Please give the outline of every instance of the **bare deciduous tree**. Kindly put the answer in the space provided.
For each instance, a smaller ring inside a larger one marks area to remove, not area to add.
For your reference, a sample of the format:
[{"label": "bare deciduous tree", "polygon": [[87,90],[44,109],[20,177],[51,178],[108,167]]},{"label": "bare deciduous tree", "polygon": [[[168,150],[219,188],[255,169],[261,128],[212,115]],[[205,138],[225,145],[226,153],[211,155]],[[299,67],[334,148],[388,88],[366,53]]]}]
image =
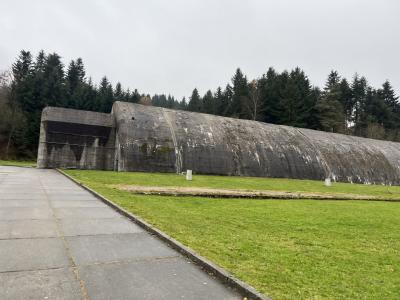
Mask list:
[{"label": "bare deciduous tree", "polygon": [[253,120],[258,120],[260,115],[261,115],[262,109],[262,100],[261,98],[257,80],[253,80],[253,81],[249,83],[249,97],[246,97],[245,101],[243,101],[245,105],[245,108],[250,119]]}]

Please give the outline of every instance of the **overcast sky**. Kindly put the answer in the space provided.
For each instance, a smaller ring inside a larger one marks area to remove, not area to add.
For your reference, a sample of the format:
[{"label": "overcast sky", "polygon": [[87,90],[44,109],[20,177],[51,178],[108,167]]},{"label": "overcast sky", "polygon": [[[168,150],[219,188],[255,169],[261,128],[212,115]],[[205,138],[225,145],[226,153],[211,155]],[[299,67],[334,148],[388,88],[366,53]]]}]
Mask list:
[{"label": "overcast sky", "polygon": [[124,87],[137,88],[140,92],[173,94],[178,97],[189,96],[195,86],[203,95],[207,90],[226,85],[238,66],[250,79],[260,77],[270,65],[280,71],[298,66],[304,69],[314,85],[323,85],[330,70],[335,68],[341,75],[351,78],[355,72],[366,76],[370,83],[377,87],[388,78],[399,93],[400,89],[400,0],[189,0],[142,0],[138,1],[98,0],[38,0],[34,1],[0,0],[0,69],[8,69],[22,48],[37,54],[40,49],[61,54],[66,65],[72,58],[83,57],[87,72],[97,83],[104,74],[114,83],[120,81]]}]

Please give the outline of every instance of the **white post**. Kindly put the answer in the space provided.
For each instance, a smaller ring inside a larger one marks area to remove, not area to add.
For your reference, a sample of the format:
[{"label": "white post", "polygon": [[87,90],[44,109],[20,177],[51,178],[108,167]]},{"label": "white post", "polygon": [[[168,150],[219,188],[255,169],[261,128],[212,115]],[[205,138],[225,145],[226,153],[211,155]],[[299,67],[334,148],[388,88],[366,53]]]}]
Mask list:
[{"label": "white post", "polygon": [[325,186],[327,186],[328,187],[332,185],[331,182],[331,178],[326,178],[325,180],[325,184],[324,182]]},{"label": "white post", "polygon": [[192,179],[192,170],[187,170],[186,175],[186,180],[191,181]]}]

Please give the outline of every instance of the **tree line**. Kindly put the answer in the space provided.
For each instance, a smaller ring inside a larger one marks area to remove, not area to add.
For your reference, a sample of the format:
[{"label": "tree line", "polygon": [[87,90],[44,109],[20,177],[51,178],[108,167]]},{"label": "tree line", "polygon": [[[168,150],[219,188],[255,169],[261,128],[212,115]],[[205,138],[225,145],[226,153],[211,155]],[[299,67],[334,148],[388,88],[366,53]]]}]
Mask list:
[{"label": "tree line", "polygon": [[65,68],[58,53],[47,54],[41,50],[35,58],[29,51],[21,51],[10,71],[2,73],[0,77],[0,156],[34,158],[36,154],[39,136],[40,115],[43,108],[47,106],[56,106],[110,113],[113,101],[123,101],[210,114],[313,129],[372,138],[400,141],[400,103],[389,81],[385,81],[379,89],[369,85],[365,77],[356,74],[350,81],[339,75],[337,71],[331,71],[323,88],[313,86],[304,71],[299,68],[288,71],[279,72],[270,67],[260,78],[249,80],[238,68],[228,84],[224,88],[218,87],[213,93],[210,89],[203,95],[195,88],[188,100],[179,100],[170,95],[155,95],[141,94],[136,90],[124,89],[119,82],[114,87],[105,76],[97,85],[86,74],[82,59],[72,60]]}]

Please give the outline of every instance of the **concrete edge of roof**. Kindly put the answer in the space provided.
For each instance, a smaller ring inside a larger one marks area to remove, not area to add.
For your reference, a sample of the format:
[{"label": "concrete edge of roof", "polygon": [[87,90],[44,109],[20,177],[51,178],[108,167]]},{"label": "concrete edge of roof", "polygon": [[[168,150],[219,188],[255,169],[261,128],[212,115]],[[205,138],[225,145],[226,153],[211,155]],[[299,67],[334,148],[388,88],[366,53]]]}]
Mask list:
[{"label": "concrete edge of roof", "polygon": [[41,122],[46,122],[51,121],[72,123],[102,126],[109,127],[113,127],[113,121],[111,113],[107,113],[97,112],[85,110],[81,110],[69,108],[55,107],[49,106],[42,109]]},{"label": "concrete edge of roof", "polygon": [[245,298],[255,300],[270,300],[272,299],[257,291],[255,288],[244,282],[238,279],[224,269],[217,266],[212,262],[201,256],[191,249],[185,246],[165,233],[151,225],[139,217],[129,212],[80,182],[64,172],[60,169],[56,169],[59,173],[63,175],[73,182],[86,190],[103,202],[144,229],[151,234],[157,237],[175,250],[176,250],[196,264],[203,270],[217,278],[221,283],[226,285],[235,290]]}]

